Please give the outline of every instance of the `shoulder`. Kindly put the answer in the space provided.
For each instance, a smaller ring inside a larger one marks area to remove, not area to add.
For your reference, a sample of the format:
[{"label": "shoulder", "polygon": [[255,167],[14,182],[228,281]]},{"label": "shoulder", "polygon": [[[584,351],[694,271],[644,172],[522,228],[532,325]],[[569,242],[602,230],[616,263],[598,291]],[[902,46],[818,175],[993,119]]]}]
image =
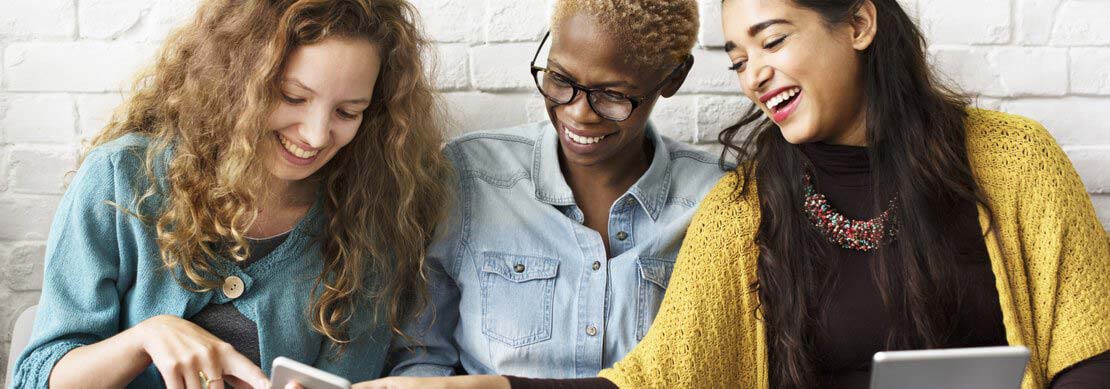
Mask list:
[{"label": "shoulder", "polygon": [[671,191],[674,195],[700,200],[726,173],[726,169],[731,170],[735,166],[727,165],[722,168],[719,157],[684,143],[662,136],[662,140],[668,153],[667,157],[669,161],[668,175],[672,183]]},{"label": "shoulder", "polygon": [[495,130],[480,131],[466,134],[456,138],[449,142],[445,148],[445,152],[458,169],[470,171],[479,170],[526,168],[530,167],[535,146],[544,131],[550,129],[550,124],[544,121]]},{"label": "shoulder", "polygon": [[1019,115],[1002,112],[974,108],[967,111],[966,126],[969,147],[982,148],[1004,148],[1009,146],[1032,147],[1041,147],[1056,146],[1055,140],[1041,123]]},{"label": "shoulder", "polygon": [[117,170],[125,170],[121,173],[133,173],[128,171],[141,166],[150,145],[149,137],[139,134],[127,134],[98,146],[89,151],[83,161],[81,167],[100,170],[108,169]]},{"label": "shoulder", "polygon": [[[138,134],[128,134],[102,144],[88,151],[69,185],[67,193],[73,193],[76,201],[90,201],[94,199],[108,199],[123,204],[136,200],[150,183],[146,167],[146,155],[151,146],[150,137]],[[156,167],[153,171],[158,175],[165,169]],[[164,157],[157,162],[165,162]]]},{"label": "shoulder", "polygon": [[1063,170],[1071,165],[1065,153],[1047,129],[1039,122],[1019,115],[980,109],[969,109],[966,121],[968,156],[973,169],[980,178],[989,180],[1016,179],[1023,176],[1047,174]]},{"label": "shoulder", "polygon": [[754,234],[760,221],[760,210],[757,189],[754,180],[754,176],[745,177],[744,170],[750,168],[750,164],[746,163],[741,166],[726,173],[714,184],[705,197],[700,206],[693,223],[700,228],[707,228],[735,236],[750,234]]}]

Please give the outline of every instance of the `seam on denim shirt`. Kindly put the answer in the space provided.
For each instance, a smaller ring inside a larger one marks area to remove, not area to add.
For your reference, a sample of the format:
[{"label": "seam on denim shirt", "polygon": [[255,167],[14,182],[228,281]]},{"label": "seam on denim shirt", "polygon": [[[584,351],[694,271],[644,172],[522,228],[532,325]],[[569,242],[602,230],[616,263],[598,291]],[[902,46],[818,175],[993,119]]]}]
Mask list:
[{"label": "seam on denim shirt", "polygon": [[520,180],[532,178],[528,171],[522,171],[515,173],[507,178],[497,177],[487,174],[481,171],[473,170],[467,170],[465,177],[466,179],[476,178],[496,187],[504,189],[509,189],[515,186]]},{"label": "seam on denim shirt", "polygon": [[704,163],[714,165],[718,164],[719,161],[714,158],[706,158],[710,157],[707,153],[695,150],[675,150],[670,152],[670,159],[673,161],[682,158],[692,159]]},{"label": "seam on denim shirt", "polygon": [[449,153],[448,158],[454,161],[460,174],[458,178],[459,182],[459,191],[458,196],[460,200],[458,205],[461,209],[459,222],[461,223],[459,235],[454,243],[453,255],[449,258],[451,267],[449,271],[451,276],[458,277],[462,261],[460,260],[466,252],[466,242],[468,242],[471,228],[471,215],[472,209],[470,188],[468,180],[460,173],[468,171],[464,153],[460,152],[458,144],[453,142],[446,147],[446,152]]},{"label": "seam on denim shirt", "polygon": [[476,140],[482,140],[489,139],[514,142],[525,144],[531,146],[535,146],[535,140],[530,138],[516,135],[500,133],[480,132],[462,136],[449,143],[456,145]]},{"label": "seam on denim shirt", "polygon": [[687,198],[678,196],[668,198],[665,205],[679,205],[683,206],[687,208],[694,208],[697,206],[697,202],[694,201]]}]

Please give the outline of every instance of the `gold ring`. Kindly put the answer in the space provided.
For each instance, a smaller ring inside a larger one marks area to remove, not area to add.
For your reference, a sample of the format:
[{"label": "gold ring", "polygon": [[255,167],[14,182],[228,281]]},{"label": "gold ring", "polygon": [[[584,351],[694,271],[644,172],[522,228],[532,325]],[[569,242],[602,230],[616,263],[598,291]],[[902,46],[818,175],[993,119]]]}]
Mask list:
[{"label": "gold ring", "polygon": [[222,376],[217,376],[209,378],[207,374],[203,371],[199,371],[198,374],[200,379],[203,383],[203,388],[207,389],[210,384],[215,382],[222,381]]}]

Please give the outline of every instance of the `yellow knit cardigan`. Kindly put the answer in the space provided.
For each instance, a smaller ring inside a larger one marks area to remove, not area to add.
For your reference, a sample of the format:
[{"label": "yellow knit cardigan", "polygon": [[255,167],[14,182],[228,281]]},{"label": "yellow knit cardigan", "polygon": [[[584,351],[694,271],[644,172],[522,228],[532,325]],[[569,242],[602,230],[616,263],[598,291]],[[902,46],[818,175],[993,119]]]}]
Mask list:
[{"label": "yellow knit cardigan", "polygon": [[[984,110],[969,110],[967,142],[971,167],[994,215],[994,228],[985,239],[994,272],[1008,343],[1027,346],[1032,354],[1021,388],[1044,388],[1057,373],[1075,363],[1110,349],[1110,239],[1099,223],[1082,182],[1064,152],[1041,125],[1026,118]],[[756,279],[758,249],[754,242],[761,215],[756,194],[737,200],[735,193],[740,178],[732,173],[721,180],[703,202],[688,231],[659,314],[646,337],[628,356],[600,374],[623,388],[765,388],[769,387],[765,324],[755,316],[758,296],[747,289]],[[980,225],[987,226],[987,218],[981,208]]]}]

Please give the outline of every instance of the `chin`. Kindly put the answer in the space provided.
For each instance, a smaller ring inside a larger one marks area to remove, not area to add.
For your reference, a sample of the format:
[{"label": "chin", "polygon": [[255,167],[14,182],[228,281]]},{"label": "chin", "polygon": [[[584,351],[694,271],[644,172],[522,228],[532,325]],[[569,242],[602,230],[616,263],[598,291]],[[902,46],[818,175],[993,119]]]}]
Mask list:
[{"label": "chin", "polygon": [[796,145],[815,141],[816,137],[812,130],[806,129],[801,129],[786,127],[780,127],[780,129],[784,138],[788,143]]}]

